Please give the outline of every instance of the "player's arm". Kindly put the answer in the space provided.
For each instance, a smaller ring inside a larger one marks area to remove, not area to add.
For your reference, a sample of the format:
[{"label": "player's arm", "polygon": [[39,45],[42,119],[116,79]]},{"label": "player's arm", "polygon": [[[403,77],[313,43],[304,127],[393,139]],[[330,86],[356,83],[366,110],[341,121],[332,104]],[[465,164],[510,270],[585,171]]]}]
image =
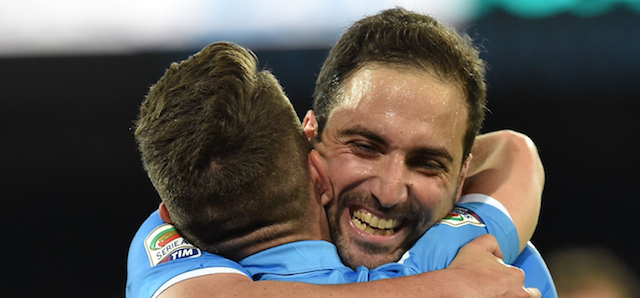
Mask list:
[{"label": "player's arm", "polygon": [[504,205],[512,217],[519,236],[520,250],[524,248],[533,235],[538,221],[545,178],[542,163],[536,147],[532,140],[526,135],[509,130],[502,130],[477,136],[472,152],[473,157],[467,171],[467,177],[464,184],[462,194],[479,193],[491,196]]},{"label": "player's arm", "polygon": [[239,297],[358,297],[364,294],[370,298],[406,297],[542,297],[536,289],[524,289],[524,273],[515,267],[504,265],[500,260],[501,254],[495,238],[490,235],[483,235],[463,247],[449,268],[416,275],[361,283],[334,285],[317,285],[295,282],[261,281],[254,282],[249,277],[238,274],[213,274],[184,280],[168,288],[158,296],[162,298]]}]

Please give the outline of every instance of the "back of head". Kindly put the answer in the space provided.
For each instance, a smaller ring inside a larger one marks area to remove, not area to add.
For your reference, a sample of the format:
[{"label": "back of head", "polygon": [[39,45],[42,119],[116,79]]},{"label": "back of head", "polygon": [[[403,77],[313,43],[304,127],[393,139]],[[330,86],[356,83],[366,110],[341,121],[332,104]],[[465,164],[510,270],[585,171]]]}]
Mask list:
[{"label": "back of head", "polygon": [[397,65],[427,72],[437,78],[460,86],[466,96],[469,112],[469,123],[465,139],[465,154],[469,153],[475,136],[479,131],[484,120],[486,101],[486,89],[484,80],[485,66],[476,49],[467,35],[461,35],[429,16],[410,12],[400,8],[384,10],[379,14],[363,18],[349,27],[331,51],[324,63],[317,79],[314,97],[314,108],[318,121],[320,135],[331,112],[340,101],[339,90],[346,80],[354,73],[368,63],[385,63]]},{"label": "back of head", "polygon": [[[311,147],[304,135],[298,117],[274,76],[267,71],[258,71],[255,55],[243,48],[231,43],[214,43],[179,64],[173,63],[163,76],[151,89],[141,107],[135,133],[145,170],[168,210],[176,228],[188,241],[205,250],[230,257],[236,252],[268,237],[276,238],[305,226],[301,223],[306,213],[309,199],[309,175],[307,167],[307,155]],[[253,233],[261,228],[262,233],[256,238]]]}]

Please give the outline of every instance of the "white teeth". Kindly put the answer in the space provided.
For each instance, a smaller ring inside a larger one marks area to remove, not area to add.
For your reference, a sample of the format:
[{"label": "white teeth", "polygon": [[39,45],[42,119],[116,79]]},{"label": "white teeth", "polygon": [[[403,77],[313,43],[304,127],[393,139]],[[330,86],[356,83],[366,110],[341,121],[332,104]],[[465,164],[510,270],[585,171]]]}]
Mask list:
[{"label": "white teeth", "polygon": [[371,221],[369,221],[369,225],[373,227],[378,228],[378,226],[379,218],[375,216],[374,215],[371,219]]},{"label": "white teeth", "polygon": [[396,220],[392,219],[381,219],[374,215],[368,212],[359,210],[352,213],[352,220],[355,226],[359,229],[367,233],[378,235],[390,235],[394,233],[394,228],[400,226],[400,222]]},{"label": "white teeth", "polygon": [[365,213],[363,214],[361,213],[363,217],[361,219],[365,222],[369,223],[371,221],[372,215],[369,213]]},{"label": "white teeth", "polygon": [[360,228],[359,229],[364,231],[367,227],[366,224],[365,224],[360,221],[361,220],[355,219],[353,221],[356,227]]},{"label": "white teeth", "polygon": [[385,226],[385,229],[389,229],[393,228],[395,223],[394,222],[396,221],[388,220]]},{"label": "white teeth", "polygon": [[387,229],[387,222],[389,222],[385,219],[380,219],[377,226],[380,229]]}]

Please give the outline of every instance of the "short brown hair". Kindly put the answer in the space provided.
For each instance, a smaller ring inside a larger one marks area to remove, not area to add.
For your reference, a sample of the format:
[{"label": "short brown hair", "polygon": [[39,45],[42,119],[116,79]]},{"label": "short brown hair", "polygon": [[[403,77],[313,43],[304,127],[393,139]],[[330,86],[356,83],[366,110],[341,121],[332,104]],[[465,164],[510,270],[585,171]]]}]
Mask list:
[{"label": "short brown hair", "polygon": [[479,57],[479,52],[473,45],[468,35],[462,35],[431,17],[407,11],[400,7],[383,11],[379,14],[363,18],[349,27],[330,52],[318,76],[314,97],[314,109],[318,122],[319,135],[321,135],[331,112],[340,103],[339,92],[342,85],[351,75],[368,63],[385,63],[403,66],[428,72],[436,77],[453,83],[461,87],[466,97],[469,113],[468,126],[463,144],[464,156],[468,155],[484,120],[486,107],[485,64]]},{"label": "short brown hair", "polygon": [[[249,50],[231,43],[213,43],[181,63],[173,63],[160,80],[152,87],[141,106],[135,132],[144,167],[150,179],[170,213],[176,228],[185,239],[205,250],[225,256],[241,248],[234,244],[236,239],[258,228],[275,224],[292,223],[301,228],[305,227],[303,219],[307,213],[310,191],[307,157],[311,147],[303,133],[299,118],[275,77],[266,70],[258,71],[257,58]],[[241,245],[252,245],[249,241]]]}]

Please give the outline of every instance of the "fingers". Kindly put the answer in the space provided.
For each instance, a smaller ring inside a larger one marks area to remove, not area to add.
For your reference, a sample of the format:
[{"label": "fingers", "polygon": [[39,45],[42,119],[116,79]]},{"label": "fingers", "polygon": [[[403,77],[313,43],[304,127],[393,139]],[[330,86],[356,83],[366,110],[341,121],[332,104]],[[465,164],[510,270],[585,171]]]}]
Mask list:
[{"label": "fingers", "polygon": [[542,296],[541,292],[536,288],[525,288],[525,292],[526,290],[530,295],[530,297],[535,298],[541,298]]},{"label": "fingers", "polygon": [[502,253],[496,238],[490,234],[484,234],[471,241],[468,245],[477,245],[501,259],[505,259]]},{"label": "fingers", "polygon": [[461,248],[459,252],[448,268],[452,272],[457,272],[458,279],[462,284],[461,288],[467,287],[474,293],[479,293],[481,297],[525,297],[542,298],[541,292],[538,289],[525,287],[525,272],[520,268],[504,263],[502,254],[496,239],[494,236],[487,234],[478,237]]}]

